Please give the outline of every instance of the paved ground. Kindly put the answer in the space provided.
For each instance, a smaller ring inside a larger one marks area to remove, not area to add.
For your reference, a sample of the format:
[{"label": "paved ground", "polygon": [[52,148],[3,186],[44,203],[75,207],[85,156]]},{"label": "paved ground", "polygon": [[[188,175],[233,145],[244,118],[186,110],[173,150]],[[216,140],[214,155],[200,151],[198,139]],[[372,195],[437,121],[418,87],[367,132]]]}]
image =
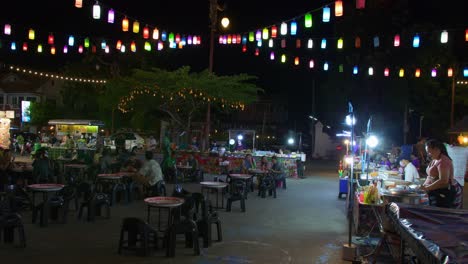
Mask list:
[{"label": "paved ground", "polygon": [[[183,244],[178,244],[175,258],[165,258],[163,250],[156,251],[151,257],[136,257],[130,253],[123,256],[117,255],[117,246],[122,218],[130,216],[146,218],[145,206],[141,200],[124,206],[120,204],[112,207],[112,216],[110,220],[100,219],[93,223],[76,220],[76,213],[72,211],[67,224],[51,224],[45,229],[31,223],[31,213],[24,212],[27,238],[27,249],[19,249],[0,243],[0,258],[3,263],[154,263],[289,263],[348,263],[341,260],[341,246],[347,239],[347,225],[345,213],[345,201],[337,199],[338,184],[335,164],[328,162],[314,162],[307,170],[307,179],[288,180],[288,190],[278,190],[278,198],[267,197],[263,199],[251,194],[247,202],[247,213],[241,213],[237,203],[233,207],[233,211],[229,213],[220,211],[223,228],[224,242],[215,243],[212,247],[202,250],[202,255],[198,257],[192,255],[192,250],[184,248]],[[199,191],[199,186],[188,183],[185,188],[191,191]]]}]

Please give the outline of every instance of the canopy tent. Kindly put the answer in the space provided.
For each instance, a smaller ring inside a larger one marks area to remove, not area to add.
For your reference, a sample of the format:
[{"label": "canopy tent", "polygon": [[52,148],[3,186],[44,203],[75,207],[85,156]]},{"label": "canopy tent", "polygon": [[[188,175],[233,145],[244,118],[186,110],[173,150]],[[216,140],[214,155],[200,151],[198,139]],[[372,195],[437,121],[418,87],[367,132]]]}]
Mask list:
[{"label": "canopy tent", "polygon": [[231,129],[233,130],[228,130],[229,134],[229,142],[230,146],[235,146],[233,147],[237,150],[249,149],[253,149],[255,148],[255,144],[256,134],[255,130],[237,129]]}]

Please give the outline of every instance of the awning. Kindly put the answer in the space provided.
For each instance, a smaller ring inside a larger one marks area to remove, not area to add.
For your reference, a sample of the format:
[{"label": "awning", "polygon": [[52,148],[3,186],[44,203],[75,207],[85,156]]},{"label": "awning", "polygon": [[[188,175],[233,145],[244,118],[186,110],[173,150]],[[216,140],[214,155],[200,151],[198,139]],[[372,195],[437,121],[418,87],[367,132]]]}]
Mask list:
[{"label": "awning", "polygon": [[104,126],[104,124],[102,121],[98,120],[89,120],[71,119],[53,119],[48,122],[49,125],[80,125],[99,126]]}]

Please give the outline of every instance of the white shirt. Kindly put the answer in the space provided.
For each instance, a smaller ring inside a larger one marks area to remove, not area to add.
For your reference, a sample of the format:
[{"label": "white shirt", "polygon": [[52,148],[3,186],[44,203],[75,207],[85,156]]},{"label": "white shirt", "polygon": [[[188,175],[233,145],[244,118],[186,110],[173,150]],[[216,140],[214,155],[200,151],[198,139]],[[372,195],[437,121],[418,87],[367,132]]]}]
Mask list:
[{"label": "white shirt", "polygon": [[163,180],[163,176],[161,168],[158,162],[153,159],[151,160],[146,160],[146,161],[140,170],[139,173],[146,177],[148,179],[148,183],[152,186],[156,184],[158,181]]},{"label": "white shirt", "polygon": [[405,166],[404,173],[404,180],[410,182],[415,182],[416,179],[419,179],[419,174],[415,166],[410,162]]}]

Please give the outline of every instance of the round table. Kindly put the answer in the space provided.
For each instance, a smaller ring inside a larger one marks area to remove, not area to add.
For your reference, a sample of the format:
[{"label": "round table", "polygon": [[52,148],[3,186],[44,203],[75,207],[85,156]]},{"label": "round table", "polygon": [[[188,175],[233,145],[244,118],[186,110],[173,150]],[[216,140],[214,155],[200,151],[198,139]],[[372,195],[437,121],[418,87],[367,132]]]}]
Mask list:
[{"label": "round table", "polygon": [[88,168],[88,165],[84,164],[79,164],[71,163],[69,164],[65,164],[64,167],[65,174],[67,171],[67,169],[73,170],[77,170],[79,178],[83,181],[84,179],[85,170]]},{"label": "round table", "polygon": [[[224,208],[224,197],[225,189],[228,185],[228,183],[211,181],[203,181],[205,182],[200,182],[202,195],[203,194],[205,189],[207,194],[206,198],[207,196],[208,200],[210,196],[210,190],[216,190],[216,207],[213,208],[221,209]],[[220,208],[218,204],[219,190],[221,190],[221,206]]]},{"label": "round table", "polygon": [[252,181],[253,175],[249,174],[229,174],[229,177],[233,180],[241,180],[245,182],[247,188],[246,189],[246,195],[247,193],[250,188],[252,192],[253,190],[253,183]]},{"label": "round table", "polygon": [[61,190],[66,186],[62,184],[45,183],[47,184],[34,184],[26,186],[31,190],[33,194],[32,199],[32,206],[35,206],[35,193],[38,192],[42,192],[43,194],[43,200],[45,203],[48,199],[48,193],[53,192],[57,192]]},{"label": "round table", "polygon": [[[126,174],[122,173],[110,173],[106,174],[98,174],[96,178],[96,190],[100,191],[101,192],[106,192],[106,190],[110,190],[107,192],[110,193],[111,197],[111,205],[115,204],[116,202],[116,196],[118,191],[123,191],[125,195],[126,202],[128,202],[128,197],[127,188],[126,184],[121,181],[122,179]],[[110,184],[110,188],[106,188],[106,182]]]},{"label": "round table", "polygon": [[183,198],[175,197],[158,196],[156,197],[149,197],[144,199],[144,201],[147,205],[147,222],[149,223],[150,222],[150,218],[151,208],[157,208],[159,212],[158,213],[158,222],[157,224],[158,228],[157,230],[161,232],[166,231],[161,228],[161,217],[160,210],[163,209],[167,209],[168,211],[168,228],[172,225],[173,221],[172,212],[174,209],[178,208],[183,204],[185,200]]}]

